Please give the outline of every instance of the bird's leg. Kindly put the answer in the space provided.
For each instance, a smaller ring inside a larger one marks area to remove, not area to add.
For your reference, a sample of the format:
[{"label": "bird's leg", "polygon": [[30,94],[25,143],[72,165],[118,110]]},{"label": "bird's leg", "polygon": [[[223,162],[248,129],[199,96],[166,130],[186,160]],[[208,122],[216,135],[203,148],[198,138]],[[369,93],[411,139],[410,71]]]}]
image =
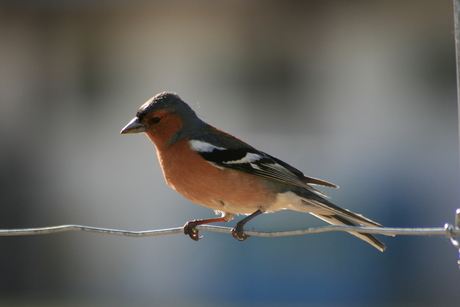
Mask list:
[{"label": "bird's leg", "polygon": [[226,222],[229,220],[224,217],[220,217],[222,218],[216,218],[204,219],[189,221],[184,225],[184,234],[189,235],[191,239],[197,241],[200,239],[198,230],[195,229],[196,226],[204,224],[222,222]]},{"label": "bird's leg", "polygon": [[249,235],[245,234],[244,235],[243,229],[244,225],[251,220],[264,212],[259,209],[258,210],[243,219],[237,223],[235,227],[232,229],[232,233],[233,237],[239,241],[243,241],[250,237]]}]

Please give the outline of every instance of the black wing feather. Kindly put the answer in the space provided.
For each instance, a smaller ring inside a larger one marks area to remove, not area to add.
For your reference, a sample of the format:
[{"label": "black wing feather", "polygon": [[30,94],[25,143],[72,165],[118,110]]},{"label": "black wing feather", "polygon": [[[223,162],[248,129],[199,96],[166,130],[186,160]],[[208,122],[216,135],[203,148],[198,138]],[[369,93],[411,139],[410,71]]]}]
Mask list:
[{"label": "black wing feather", "polygon": [[[303,173],[286,163],[274,157],[250,147],[230,148],[217,146],[211,151],[196,151],[199,155],[209,162],[217,166],[232,169],[251,174],[271,180],[275,180],[286,184],[290,184],[305,188],[327,197],[325,194],[308,185],[312,184],[330,187],[338,187],[329,182],[305,176]],[[258,159],[250,160],[249,158],[247,162],[243,160],[249,153]]]}]

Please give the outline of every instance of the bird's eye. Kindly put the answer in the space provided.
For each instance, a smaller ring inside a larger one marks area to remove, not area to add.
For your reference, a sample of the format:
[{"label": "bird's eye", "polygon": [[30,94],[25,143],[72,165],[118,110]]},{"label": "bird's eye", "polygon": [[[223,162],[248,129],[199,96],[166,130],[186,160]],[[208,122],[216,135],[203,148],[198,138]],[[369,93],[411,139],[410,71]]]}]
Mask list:
[{"label": "bird's eye", "polygon": [[157,124],[160,120],[162,118],[158,117],[153,117],[148,121],[152,124]]}]

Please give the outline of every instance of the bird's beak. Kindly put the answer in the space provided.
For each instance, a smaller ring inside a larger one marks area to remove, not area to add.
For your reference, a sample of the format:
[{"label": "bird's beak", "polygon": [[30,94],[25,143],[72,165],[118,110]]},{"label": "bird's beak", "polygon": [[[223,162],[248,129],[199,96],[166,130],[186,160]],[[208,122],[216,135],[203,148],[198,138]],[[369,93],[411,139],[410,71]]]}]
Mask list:
[{"label": "bird's beak", "polygon": [[147,127],[143,124],[141,123],[137,117],[136,117],[130,121],[121,131],[120,133],[122,134],[135,133],[141,133],[147,131]]}]

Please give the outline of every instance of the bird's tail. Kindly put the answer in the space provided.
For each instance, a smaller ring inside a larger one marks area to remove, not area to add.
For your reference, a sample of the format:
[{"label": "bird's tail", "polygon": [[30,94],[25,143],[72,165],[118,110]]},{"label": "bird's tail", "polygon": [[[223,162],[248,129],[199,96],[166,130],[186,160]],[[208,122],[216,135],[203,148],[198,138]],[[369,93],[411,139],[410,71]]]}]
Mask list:
[{"label": "bird's tail", "polygon": [[[306,189],[300,189],[294,192],[302,199],[302,204],[292,209],[300,211],[307,212],[333,225],[352,226],[383,227],[383,226],[363,216],[337,206],[316,194]],[[371,234],[352,231],[348,232],[370,244],[379,250],[383,251],[387,248],[381,241]]]},{"label": "bird's tail", "polygon": [[[362,226],[349,220],[339,215],[335,214],[311,214],[333,225],[354,226]],[[374,236],[372,234],[350,231],[349,233],[370,244],[379,250],[383,252],[386,248],[384,244]],[[381,225],[377,227],[382,227]]]}]

